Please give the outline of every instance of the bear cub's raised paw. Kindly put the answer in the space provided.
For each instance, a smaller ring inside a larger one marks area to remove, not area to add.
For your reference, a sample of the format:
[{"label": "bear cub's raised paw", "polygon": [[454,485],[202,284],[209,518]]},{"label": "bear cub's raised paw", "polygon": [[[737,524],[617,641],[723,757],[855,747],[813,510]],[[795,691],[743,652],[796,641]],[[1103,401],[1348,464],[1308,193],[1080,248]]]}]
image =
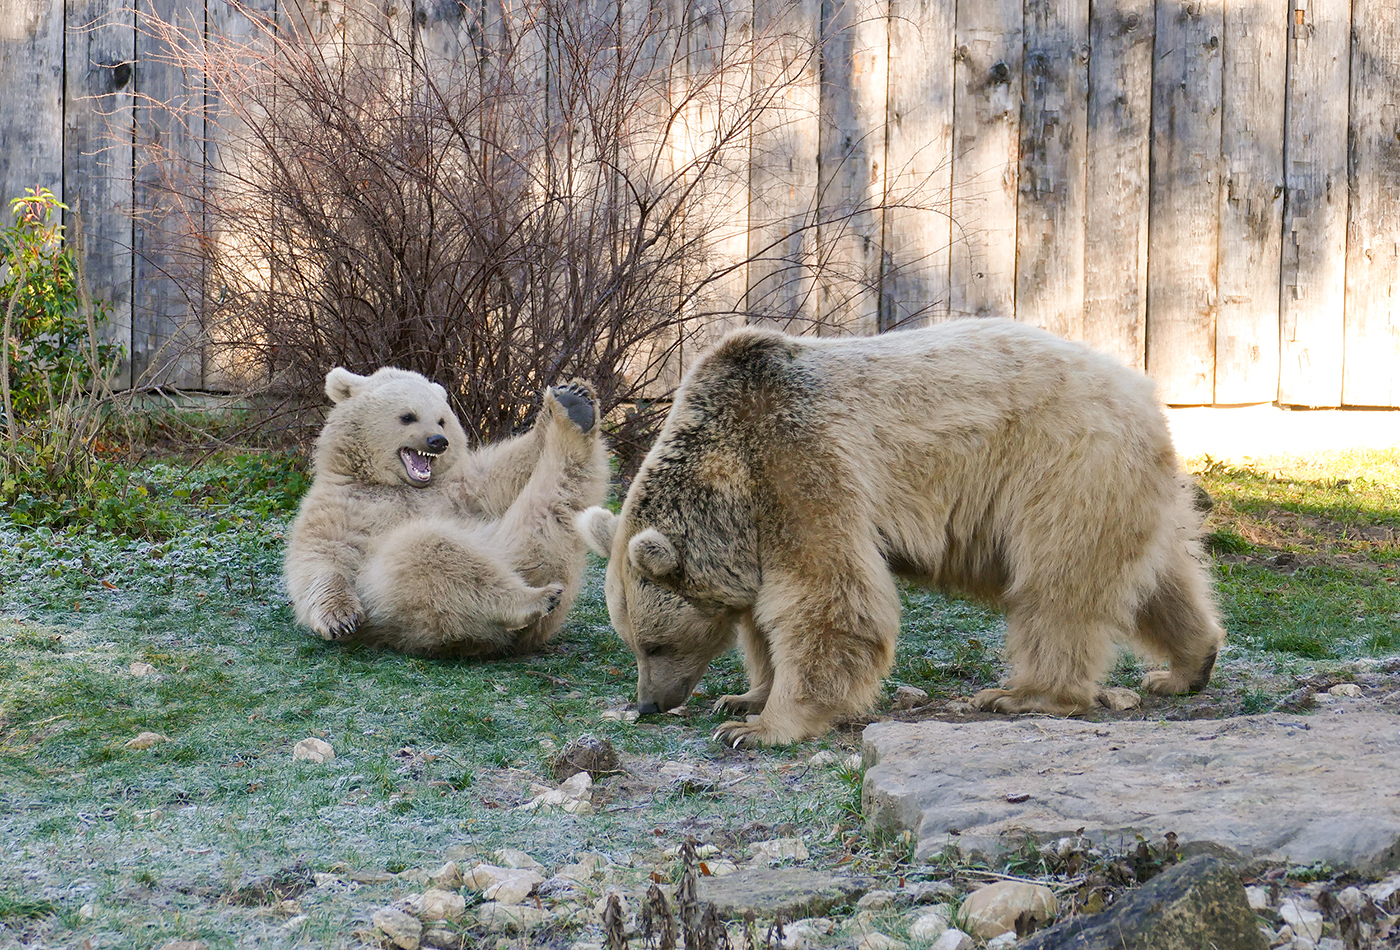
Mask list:
[{"label": "bear cub's raised paw", "polygon": [[597,421],[594,397],[586,385],[577,380],[557,387],[552,387],[550,391],[553,396],[565,410],[570,420],[585,433],[591,432]]}]

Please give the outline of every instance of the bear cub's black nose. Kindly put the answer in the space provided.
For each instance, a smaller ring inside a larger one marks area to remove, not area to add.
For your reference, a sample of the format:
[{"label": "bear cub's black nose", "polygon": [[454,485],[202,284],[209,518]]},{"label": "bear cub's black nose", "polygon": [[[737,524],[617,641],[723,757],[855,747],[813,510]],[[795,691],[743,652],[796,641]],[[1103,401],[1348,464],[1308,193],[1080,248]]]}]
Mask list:
[{"label": "bear cub's black nose", "polygon": [[446,437],[439,434],[435,434],[428,437],[426,440],[427,447],[434,452],[440,453],[448,447],[449,443]]}]

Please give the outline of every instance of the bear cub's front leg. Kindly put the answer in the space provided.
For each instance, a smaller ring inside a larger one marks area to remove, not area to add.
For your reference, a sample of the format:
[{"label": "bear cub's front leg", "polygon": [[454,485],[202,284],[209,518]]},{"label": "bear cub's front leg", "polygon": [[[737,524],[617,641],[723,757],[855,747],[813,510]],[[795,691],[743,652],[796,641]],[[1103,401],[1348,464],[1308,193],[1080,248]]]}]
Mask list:
[{"label": "bear cub's front leg", "polygon": [[322,583],[320,590],[316,592],[307,610],[307,625],[321,638],[330,641],[342,639],[354,633],[366,615],[363,606],[351,583],[338,575]]}]

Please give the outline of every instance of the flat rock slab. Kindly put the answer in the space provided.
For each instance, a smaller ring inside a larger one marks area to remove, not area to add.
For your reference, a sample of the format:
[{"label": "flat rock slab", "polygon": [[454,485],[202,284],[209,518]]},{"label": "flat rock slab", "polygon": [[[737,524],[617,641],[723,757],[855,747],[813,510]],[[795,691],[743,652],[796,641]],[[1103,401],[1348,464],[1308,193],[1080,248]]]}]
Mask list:
[{"label": "flat rock slab", "polygon": [[1250,863],[1329,864],[1336,868],[1375,873],[1400,867],[1400,715],[1330,711],[1314,716],[1272,714],[1211,721],[1161,722],[1093,722],[1040,718],[970,722],[874,723],[864,731],[865,812],[875,827],[916,834],[918,858],[929,858],[953,845],[964,853],[1013,851],[1028,834],[1044,843],[1082,830],[1092,841],[1128,851],[1139,834],[1152,841],[1174,831],[1183,846],[1198,843],[1222,846]]},{"label": "flat rock slab", "polygon": [[703,877],[698,882],[697,895],[700,900],[714,903],[721,919],[739,919],[751,910],[759,917],[771,918],[781,914],[789,919],[822,916],[834,908],[854,903],[877,884],[874,878],[860,875],[842,875],[797,868],[766,869],[757,867],[718,877]]}]

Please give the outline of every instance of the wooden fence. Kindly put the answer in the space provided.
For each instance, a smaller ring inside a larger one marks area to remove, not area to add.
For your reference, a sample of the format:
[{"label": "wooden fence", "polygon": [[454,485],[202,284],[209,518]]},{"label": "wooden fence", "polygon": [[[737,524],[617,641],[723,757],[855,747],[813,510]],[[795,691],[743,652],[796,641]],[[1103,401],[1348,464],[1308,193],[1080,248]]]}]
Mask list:
[{"label": "wooden fence", "polygon": [[[650,7],[667,6],[694,48],[781,25],[785,38],[816,51],[785,94],[788,110],[781,125],[751,131],[752,161],[714,253],[736,262],[713,306],[787,311],[860,333],[968,315],[1004,314],[1092,344],[1150,372],[1168,403],[1400,407],[1400,4],[1391,0],[750,0],[653,0]],[[184,0],[141,0],[133,11],[120,0],[0,0],[0,191],[7,199],[39,184],[82,204],[94,292],[113,304],[117,337],[127,345],[137,378],[174,342],[190,337],[199,302],[181,294],[173,263],[155,252],[173,200],[144,177],[137,156],[151,142],[170,153],[208,148],[202,129],[171,123],[155,102],[205,96],[203,79],[162,62],[139,18],[153,13],[225,35],[238,30],[241,14],[221,0],[190,10]],[[776,246],[842,261],[862,278],[857,293],[840,293],[762,254]],[[463,26],[461,5],[414,0],[412,23],[430,47]],[[162,382],[196,389],[215,381],[207,351],[165,369]],[[293,0],[304,23],[330,20],[328,0]],[[811,240],[791,223],[813,217],[829,224]],[[648,0],[599,0],[599,8],[618,7]]]}]

